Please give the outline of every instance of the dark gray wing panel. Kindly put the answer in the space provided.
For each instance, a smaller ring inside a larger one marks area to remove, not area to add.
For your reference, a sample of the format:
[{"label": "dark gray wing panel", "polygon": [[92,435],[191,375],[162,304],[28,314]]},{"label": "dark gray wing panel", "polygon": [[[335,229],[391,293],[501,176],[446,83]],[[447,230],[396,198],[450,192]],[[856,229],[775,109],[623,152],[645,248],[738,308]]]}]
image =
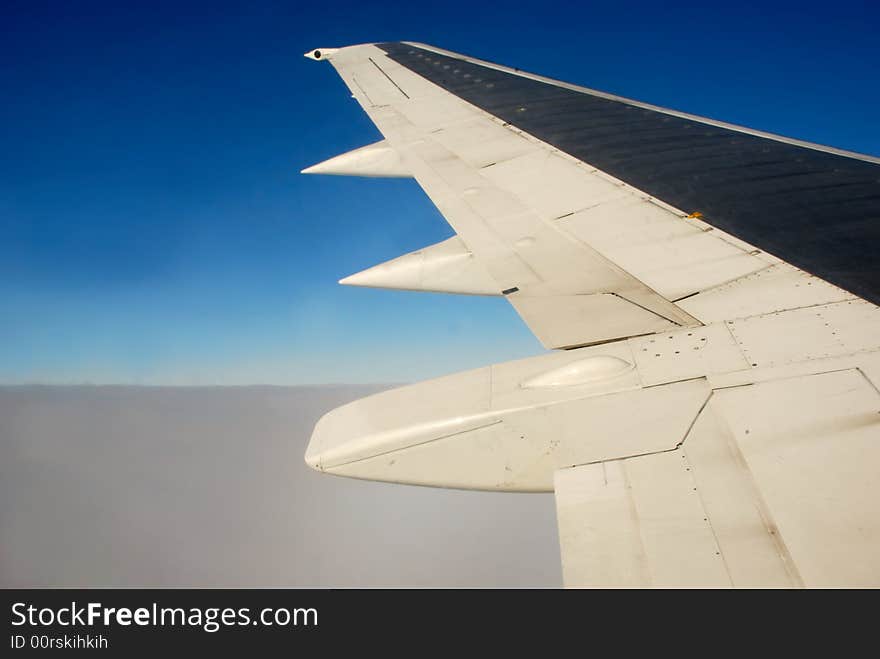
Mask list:
[{"label": "dark gray wing panel", "polygon": [[782,259],[874,303],[880,305],[880,266],[877,261],[877,248],[880,243],[880,164],[719,127],[532,79],[401,43],[379,44],[391,59],[487,112],[681,210],[700,213],[707,222]]}]

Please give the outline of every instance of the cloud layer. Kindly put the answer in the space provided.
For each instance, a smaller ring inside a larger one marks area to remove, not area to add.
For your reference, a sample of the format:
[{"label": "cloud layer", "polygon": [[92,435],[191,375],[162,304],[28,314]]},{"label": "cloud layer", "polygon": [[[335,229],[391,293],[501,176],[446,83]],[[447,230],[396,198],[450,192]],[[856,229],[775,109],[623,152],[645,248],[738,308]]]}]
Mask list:
[{"label": "cloud layer", "polygon": [[318,474],[305,467],[302,457],[313,423],[327,410],[380,388],[363,386],[318,387],[4,387],[0,391],[0,586],[558,586],[560,582],[554,503],[551,495],[524,495],[441,490],[350,480]]}]

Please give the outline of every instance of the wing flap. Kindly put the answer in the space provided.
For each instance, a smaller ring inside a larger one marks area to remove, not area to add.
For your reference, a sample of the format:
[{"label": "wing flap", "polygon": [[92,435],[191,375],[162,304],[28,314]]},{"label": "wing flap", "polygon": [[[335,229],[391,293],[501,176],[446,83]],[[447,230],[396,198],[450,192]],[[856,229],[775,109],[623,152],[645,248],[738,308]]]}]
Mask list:
[{"label": "wing flap", "polygon": [[728,586],[730,582],[700,500],[685,476],[679,450],[641,457],[600,463],[558,471],[554,479],[564,582],[568,587],[607,586]]},{"label": "wing flap", "polygon": [[858,368],[760,382],[751,386],[716,389],[677,449],[556,471],[554,478],[565,584],[572,586],[833,586],[880,585],[875,548],[880,541],[880,524],[875,513],[876,463],[880,456],[880,393]]},{"label": "wing flap", "polygon": [[539,296],[534,297],[511,295],[507,297],[519,314],[545,347],[568,349],[614,339],[669,330],[678,327],[673,322],[617,295],[599,293],[590,295]]},{"label": "wing flap", "polygon": [[[688,218],[610,179],[596,170],[590,170],[558,154],[547,151],[517,158],[486,169],[484,175],[504,189],[513,191],[542,217],[589,246],[669,300],[675,300],[766,268],[775,261],[744,244],[725,239],[696,218]],[[536,179],[546,183],[539,186],[533,184]]]}]

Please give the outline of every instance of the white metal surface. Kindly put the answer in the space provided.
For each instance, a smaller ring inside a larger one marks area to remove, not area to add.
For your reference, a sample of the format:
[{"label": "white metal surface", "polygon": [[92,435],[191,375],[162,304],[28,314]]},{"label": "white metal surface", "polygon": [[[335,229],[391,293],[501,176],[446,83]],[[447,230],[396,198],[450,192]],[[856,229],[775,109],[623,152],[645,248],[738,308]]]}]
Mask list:
[{"label": "white metal surface", "polygon": [[480,295],[501,295],[497,285],[480,261],[476,259],[459,238],[456,236],[447,240],[399,257],[341,279],[339,284],[382,288]]},{"label": "white metal surface", "polygon": [[557,504],[564,582],[570,586],[727,586],[729,581],[711,526],[706,519],[703,506],[680,449],[641,457],[605,462],[559,471],[556,475]]},{"label": "white metal surface", "polygon": [[579,360],[526,379],[520,385],[525,388],[567,387],[617,378],[633,369],[634,365],[624,359],[608,355],[596,355]]},{"label": "white metal surface", "polygon": [[555,479],[564,576],[570,586],[634,585],[647,586],[727,585],[742,586],[880,586],[876,552],[880,537],[880,520],[876,513],[876,465],[880,455],[877,420],[880,394],[857,368],[716,390],[677,450],[557,471]]},{"label": "white metal surface", "polygon": [[718,395],[718,405],[766,506],[771,533],[778,535],[805,586],[880,586],[877,550],[880,539],[880,517],[877,513],[878,462],[880,458],[880,394],[857,368],[780,380],[725,390]]},{"label": "white metal surface", "polygon": [[392,61],[376,46],[365,45],[323,51],[386,139],[363,153],[353,152],[319,165],[329,173],[371,174],[385,166],[415,178],[457,233],[457,237],[345,278],[341,283],[418,290],[504,295],[546,347],[575,349],[481,368],[385,392],[330,412],[317,424],[305,460],[316,469],[339,475],[436,486],[519,491],[555,491],[565,580],[574,586],[880,586],[880,481],[875,474],[880,458],[880,319],[877,307],[706,224],[689,209],[675,209],[483,112]]},{"label": "white metal surface", "polygon": [[[536,396],[534,388],[523,385],[528,379],[516,378],[515,395],[504,395],[506,386],[496,387],[491,369],[484,368],[382,393],[344,406],[324,417],[316,426],[306,459],[311,466],[331,474],[415,484],[491,490],[528,491],[553,491],[553,474],[557,468],[671,449],[680,443],[710,393],[705,380],[695,379],[671,383],[663,387],[639,387],[629,369],[581,384],[545,389]],[[529,373],[535,364],[527,360],[522,364],[503,365],[510,370]],[[457,400],[454,416],[442,408]]]},{"label": "white metal surface", "polygon": [[406,178],[412,176],[402,161],[398,152],[383,140],[376,143],[356,149],[303,169],[300,173],[307,174],[316,174],[358,176],[380,178]]}]

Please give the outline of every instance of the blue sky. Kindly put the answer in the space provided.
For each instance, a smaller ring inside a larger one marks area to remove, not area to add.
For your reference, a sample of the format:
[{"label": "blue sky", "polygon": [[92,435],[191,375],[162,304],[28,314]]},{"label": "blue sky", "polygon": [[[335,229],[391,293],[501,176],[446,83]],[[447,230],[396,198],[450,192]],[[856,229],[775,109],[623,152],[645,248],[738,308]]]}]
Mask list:
[{"label": "blue sky", "polygon": [[880,7],[875,2],[715,4],[639,3],[431,3],[302,2],[196,3],[181,0],[171,3],[5,2],[0,55],[0,382],[198,384],[405,382],[538,353],[542,348],[503,300],[338,287],[338,278],[449,236],[452,232],[414,182],[299,176],[300,168],[380,138],[330,66],[300,57],[309,48],[398,39],[416,40],[664,106],[873,155],[880,155],[880,132],[877,127]]}]

